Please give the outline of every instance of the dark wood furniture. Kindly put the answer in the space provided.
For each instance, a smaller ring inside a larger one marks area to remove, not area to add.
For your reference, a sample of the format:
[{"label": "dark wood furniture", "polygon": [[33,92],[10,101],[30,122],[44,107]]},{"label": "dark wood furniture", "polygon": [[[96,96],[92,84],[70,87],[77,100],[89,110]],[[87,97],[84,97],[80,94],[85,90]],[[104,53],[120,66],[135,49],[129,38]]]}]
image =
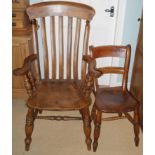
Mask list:
[{"label": "dark wood furniture", "polygon": [[131,85],[130,90],[132,93],[137,99],[140,103],[140,107],[139,111],[140,117],[140,125],[142,130],[143,128],[143,20],[141,20],[141,24],[140,25],[138,41],[135,55],[133,70],[132,75]]},{"label": "dark wood furniture", "polygon": [[[93,78],[98,76],[100,73],[95,70],[95,64],[88,56],[88,43],[90,27],[90,22],[94,15],[96,11],[91,7],[83,4],[77,3],[69,2],[53,1],[55,2],[44,2],[32,5],[27,8],[27,12],[32,23],[33,37],[33,41],[34,53],[26,58],[22,67],[14,70],[14,75],[23,75],[25,79],[25,87],[27,91],[29,97],[27,101],[28,111],[26,118],[26,124],[25,128],[26,134],[25,145],[25,149],[29,150],[30,145],[31,141],[31,137],[34,125],[34,120],[37,118],[42,118],[54,120],[64,120],[81,119],[80,117],[56,116],[38,116],[38,111],[40,114],[44,110],[55,110],[59,111],[70,110],[79,110],[82,116],[84,131],[86,138],[86,142],[88,150],[92,149],[91,148],[91,140],[90,136],[91,132],[89,106],[91,102],[90,94],[93,86]],[[40,28],[42,32],[42,40],[44,52],[44,76],[45,77],[41,78],[37,37],[37,27],[38,29],[37,21],[39,17],[41,23]],[[46,25],[46,16],[50,17],[50,35],[51,51],[49,51],[47,42]],[[53,53],[52,54],[52,78],[50,78],[49,65],[49,52]],[[67,34],[64,34],[64,26],[63,22],[66,17],[68,18]],[[66,47],[67,51],[66,62],[67,60],[66,67],[67,69],[65,79],[64,76],[65,75],[64,68],[65,64],[64,63],[65,60],[64,53],[65,48]],[[80,65],[81,67],[79,72],[78,66],[79,64],[79,55],[82,51],[83,60]],[[82,27],[82,21],[84,21],[84,30],[85,28],[84,36],[80,36]],[[56,19],[58,22],[58,39],[56,39]],[[79,43],[82,38],[83,49],[79,51]],[[86,75],[87,62],[89,64],[88,73]],[[67,37],[67,42],[63,41],[65,36]],[[75,21],[75,26],[72,25]],[[57,64],[59,69],[57,71]],[[65,42],[68,45],[65,46]],[[58,65],[57,60],[59,63]]]},{"label": "dark wood furniture", "polygon": [[[139,123],[138,125],[139,117],[139,103],[127,89],[127,81],[129,65],[130,55],[130,47],[129,45],[127,46],[105,46],[91,47],[92,55],[94,59],[102,57],[118,57],[125,58],[125,62],[123,67],[108,67],[98,68],[98,69],[102,74],[102,75],[111,73],[116,74],[122,74],[123,78],[122,79],[122,86],[118,87],[100,88],[96,88],[95,95],[95,100],[91,114],[94,121],[95,128],[94,129],[94,134],[93,151],[96,151],[98,144],[98,140],[100,133],[100,129],[102,118],[102,113],[116,113],[120,115],[117,117],[121,117],[123,113],[127,119],[132,123],[134,127],[135,137],[135,145],[138,146],[139,142]],[[130,114],[127,112],[132,112],[130,111],[134,111],[134,118],[132,118]]]}]

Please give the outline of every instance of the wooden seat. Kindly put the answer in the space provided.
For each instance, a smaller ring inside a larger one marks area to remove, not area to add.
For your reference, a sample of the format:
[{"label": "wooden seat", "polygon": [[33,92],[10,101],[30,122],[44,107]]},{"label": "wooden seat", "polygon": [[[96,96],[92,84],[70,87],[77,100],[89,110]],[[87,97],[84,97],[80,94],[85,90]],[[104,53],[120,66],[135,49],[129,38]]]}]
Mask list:
[{"label": "wooden seat", "polygon": [[[104,57],[120,57],[125,59],[124,66],[122,67],[115,66],[109,67],[101,67],[96,69],[101,72],[102,75],[109,74],[122,74],[122,86],[118,87],[101,88],[97,83],[97,78],[95,81],[96,85],[95,90],[95,100],[91,114],[92,118],[94,121],[95,128],[94,129],[94,134],[93,151],[96,151],[98,144],[98,139],[100,134],[100,130],[102,118],[102,113],[117,113],[118,115],[118,119],[122,117],[122,114],[132,123],[134,127],[135,139],[135,145],[138,146],[139,142],[139,103],[132,94],[128,91],[127,86],[127,81],[129,65],[130,55],[130,47],[129,45],[127,46],[107,46],[91,47],[92,56],[92,60],[93,59]],[[134,113],[134,117],[132,118],[130,114],[127,112],[131,112],[133,111]],[[112,117],[107,120],[115,120],[116,118],[117,117]]]},{"label": "wooden seat", "polygon": [[[28,110],[26,118],[26,123],[25,130],[26,134],[25,143],[25,149],[29,150],[31,141],[32,141],[31,137],[34,126],[34,120],[37,118],[43,118],[51,120],[73,120],[73,118],[77,120],[82,119],[84,132],[86,139],[87,149],[91,150],[91,140],[90,136],[91,132],[91,121],[89,109],[89,105],[91,104],[90,95],[93,85],[93,78],[99,76],[100,72],[95,70],[95,63],[88,55],[88,44],[90,28],[90,23],[96,11],[91,7],[87,5],[73,2],[55,1],[50,2],[43,2],[30,5],[27,9],[27,13],[32,23],[33,41],[33,49],[32,54],[25,59],[22,67],[14,70],[14,75],[24,76],[25,80],[25,87],[29,96],[27,102]],[[82,117],[78,118],[74,117],[62,116],[38,116],[38,112],[41,115],[43,110],[57,110],[61,111],[68,110],[79,110]],[[42,36],[38,39],[36,36]],[[87,69],[88,63],[89,64],[88,71]]]},{"label": "wooden seat", "polygon": [[85,98],[83,94],[82,93],[80,86],[81,82],[80,81],[76,81],[58,80],[52,80],[54,81],[48,80],[43,80],[39,82],[37,86],[36,91],[34,91],[32,95],[27,102],[28,107],[36,109],[47,110],[58,110],[62,109],[67,110],[79,110],[90,105],[91,101],[90,98]]},{"label": "wooden seat", "polygon": [[95,96],[96,98],[95,103],[97,108],[104,112],[115,113],[126,112],[134,110],[136,105],[137,105],[137,101],[133,98],[129,92],[124,91],[123,92],[122,87],[113,87],[111,88],[101,88],[96,92]]}]

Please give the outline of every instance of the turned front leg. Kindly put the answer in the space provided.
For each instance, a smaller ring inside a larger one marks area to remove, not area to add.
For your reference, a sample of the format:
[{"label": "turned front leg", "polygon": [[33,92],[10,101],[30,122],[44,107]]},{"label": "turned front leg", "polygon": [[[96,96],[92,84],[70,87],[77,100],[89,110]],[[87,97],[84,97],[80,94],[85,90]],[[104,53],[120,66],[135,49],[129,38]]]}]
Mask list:
[{"label": "turned front leg", "polygon": [[87,149],[90,150],[91,150],[91,143],[92,141],[90,137],[91,135],[91,121],[89,109],[88,107],[83,109],[82,108],[81,112],[83,120],[83,127],[86,139],[85,141],[87,145]]},{"label": "turned front leg", "polygon": [[27,113],[26,120],[25,131],[26,135],[25,142],[25,150],[28,151],[30,147],[30,144],[32,140],[31,136],[33,131],[34,123],[34,110],[30,108],[29,108]]}]

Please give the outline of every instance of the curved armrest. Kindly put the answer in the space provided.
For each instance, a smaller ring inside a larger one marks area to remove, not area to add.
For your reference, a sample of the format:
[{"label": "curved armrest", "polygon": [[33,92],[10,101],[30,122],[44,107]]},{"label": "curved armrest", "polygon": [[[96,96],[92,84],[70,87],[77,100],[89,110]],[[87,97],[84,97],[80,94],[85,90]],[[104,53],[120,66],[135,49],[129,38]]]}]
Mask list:
[{"label": "curved armrest", "polygon": [[97,78],[98,77],[102,75],[101,71],[97,70],[96,67],[96,63],[94,58],[93,58],[89,55],[83,55],[83,60],[87,62],[88,64],[88,71],[90,75]]},{"label": "curved armrest", "polygon": [[31,65],[32,62],[37,59],[38,55],[37,54],[33,54],[25,58],[23,66],[21,68],[17,68],[13,70],[13,74],[17,76],[25,75],[30,69]]}]

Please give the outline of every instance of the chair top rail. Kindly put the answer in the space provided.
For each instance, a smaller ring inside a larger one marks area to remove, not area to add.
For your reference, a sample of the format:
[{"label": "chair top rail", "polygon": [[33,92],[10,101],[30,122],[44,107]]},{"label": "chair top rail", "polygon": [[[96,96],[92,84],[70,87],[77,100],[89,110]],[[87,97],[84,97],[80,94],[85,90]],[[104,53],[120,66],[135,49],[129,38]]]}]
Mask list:
[{"label": "chair top rail", "polygon": [[43,2],[35,4],[30,5],[27,9],[27,14],[28,14],[30,19],[33,19],[41,17],[52,16],[59,16],[64,15],[62,16],[76,17],[82,19],[84,19],[90,21],[93,17],[95,13],[95,9],[87,5],[79,3],[72,2],[58,1],[53,1],[51,2]]}]

